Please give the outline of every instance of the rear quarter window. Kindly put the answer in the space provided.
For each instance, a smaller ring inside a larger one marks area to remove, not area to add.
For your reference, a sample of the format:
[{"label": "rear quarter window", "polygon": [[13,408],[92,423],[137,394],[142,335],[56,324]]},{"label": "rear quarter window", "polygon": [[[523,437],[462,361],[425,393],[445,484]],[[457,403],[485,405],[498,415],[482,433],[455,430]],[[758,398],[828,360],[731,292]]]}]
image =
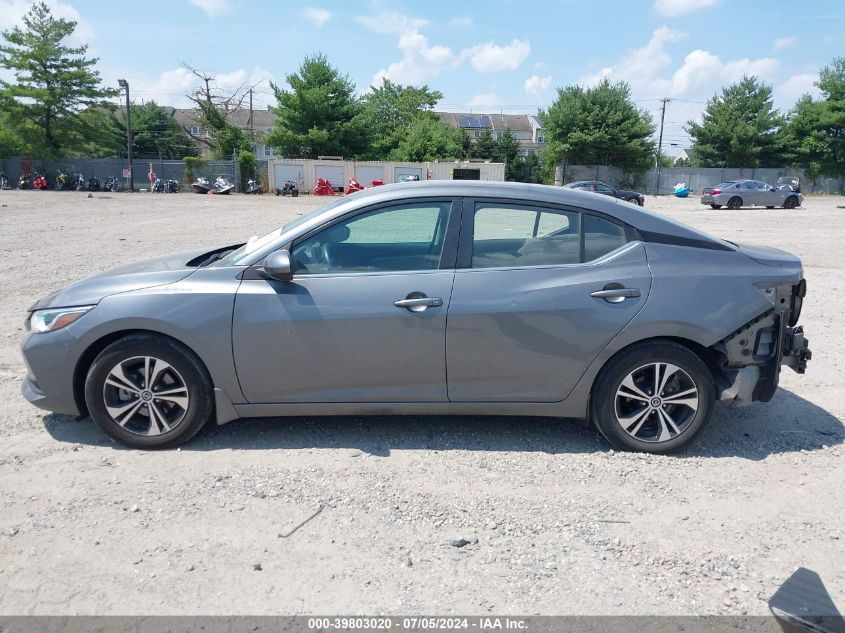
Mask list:
[{"label": "rear quarter window", "polygon": [[599,217],[585,214],[583,218],[584,242],[584,261],[589,262],[599,258],[627,243],[624,227]]}]

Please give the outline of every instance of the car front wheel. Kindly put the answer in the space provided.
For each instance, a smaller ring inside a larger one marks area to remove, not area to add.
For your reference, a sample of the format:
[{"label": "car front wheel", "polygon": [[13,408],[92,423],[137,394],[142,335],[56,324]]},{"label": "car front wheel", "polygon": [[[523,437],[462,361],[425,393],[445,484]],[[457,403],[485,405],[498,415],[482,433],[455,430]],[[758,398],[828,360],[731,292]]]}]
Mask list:
[{"label": "car front wheel", "polygon": [[697,355],[685,347],[669,341],[659,341],[635,346],[614,357],[602,371],[594,386],[591,402],[591,416],[595,425],[612,446],[618,449],[654,453],[668,453],[679,449],[689,443],[711,418],[715,400],[715,385],[709,369]]},{"label": "car front wheel", "polygon": [[85,399],[91,417],[104,432],[121,443],[136,449],[163,449],[176,447],[191,439],[202,427],[211,416],[213,409],[213,386],[206,370],[194,353],[174,340],[154,335],[140,334],[127,336],[107,346],[95,359],[88,372],[85,387]]}]

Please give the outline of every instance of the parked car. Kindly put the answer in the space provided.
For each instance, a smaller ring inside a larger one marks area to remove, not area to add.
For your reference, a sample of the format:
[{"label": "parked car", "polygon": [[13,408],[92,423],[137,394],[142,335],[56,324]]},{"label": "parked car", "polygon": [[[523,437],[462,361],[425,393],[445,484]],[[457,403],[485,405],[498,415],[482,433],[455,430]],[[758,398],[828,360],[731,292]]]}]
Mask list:
[{"label": "parked car", "polygon": [[703,189],[701,203],[709,205],[714,209],[718,209],[724,206],[731,210],[739,209],[745,206],[764,206],[768,208],[782,207],[786,209],[791,209],[801,206],[804,199],[803,195],[788,188],[776,188],[764,182],[753,180],[738,180],[720,183],[716,187]]},{"label": "parked car", "polygon": [[613,197],[643,206],[645,198],[643,194],[638,192],[627,190],[620,190],[600,181],[576,181],[564,185],[564,188],[588,191]]},{"label": "parked car", "polygon": [[795,177],[780,177],[775,184],[776,188],[788,188],[795,192],[800,193],[801,191],[799,178]]},{"label": "parked car", "polygon": [[90,415],[106,434],[135,448],[171,448],[191,439],[210,418],[220,425],[239,417],[300,415],[447,414],[546,416],[589,419],[615,448],[665,453],[686,445],[712,418],[715,400],[768,401],[774,394],[782,364],[802,374],[811,355],[798,322],[806,287],[799,258],[777,249],[732,244],[657,215],[582,191],[537,185],[467,181],[426,181],[382,186],[340,198],[265,235],[240,244],[189,252],[126,266],[74,283],[36,302],[29,311],[22,349],[28,369],[22,392],[36,406],[59,413]]}]

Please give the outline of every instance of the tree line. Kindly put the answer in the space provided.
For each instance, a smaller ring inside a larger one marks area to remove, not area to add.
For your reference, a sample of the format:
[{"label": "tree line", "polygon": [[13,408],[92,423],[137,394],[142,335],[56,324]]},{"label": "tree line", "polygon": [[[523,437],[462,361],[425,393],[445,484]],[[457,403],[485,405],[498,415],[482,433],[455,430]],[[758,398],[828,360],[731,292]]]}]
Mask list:
[{"label": "tree line", "polygon": [[[509,129],[496,139],[488,129],[472,140],[466,130],[445,124],[434,110],[443,93],[426,86],[405,86],[386,80],[360,95],[351,79],[320,54],[306,57],[295,73],[287,74],[284,85],[272,84],[277,120],[264,142],[288,158],[311,158],[328,155],[360,160],[426,161],[474,158],[504,162],[507,179],[531,182],[551,181],[556,163],[616,165],[632,173],[652,167],[656,159],[655,124],[650,114],[635,104],[628,83],[604,81],[589,89],[575,85],[558,88],[556,97],[549,107],[538,112],[547,144],[541,154],[520,155],[518,142]],[[65,156],[105,157],[125,154],[126,113],[113,102],[119,91],[103,86],[96,66],[99,60],[87,56],[87,46],[71,47],[66,44],[77,23],[53,16],[45,3],[36,1],[20,25],[2,32],[0,66],[14,73],[14,81],[0,81],[0,156],[25,155],[41,158]],[[803,96],[786,115],[773,108],[771,87],[755,77],[744,77],[707,101],[701,122],[689,121],[686,128],[693,142],[688,161],[692,166],[801,166],[812,176],[845,174],[845,58],[837,58],[821,71],[817,83],[821,97]],[[206,139],[212,158],[236,157],[246,165],[255,165],[250,134],[229,121],[229,115],[240,107],[250,85],[227,91],[217,88],[212,77],[190,67],[202,88],[187,95],[196,107],[198,123],[213,133]],[[132,105],[133,150],[136,156],[178,158],[196,155],[196,143],[163,106],[150,102]]]}]

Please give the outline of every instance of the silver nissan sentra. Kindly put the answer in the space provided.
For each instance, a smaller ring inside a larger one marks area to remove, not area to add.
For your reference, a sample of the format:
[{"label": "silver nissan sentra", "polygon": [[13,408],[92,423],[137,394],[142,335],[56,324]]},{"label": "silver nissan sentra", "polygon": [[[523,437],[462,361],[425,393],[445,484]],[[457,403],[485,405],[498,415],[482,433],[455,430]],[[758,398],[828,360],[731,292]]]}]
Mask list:
[{"label": "silver nissan sentra", "polygon": [[728,243],[628,203],[592,193],[545,186],[508,183],[433,181],[382,186],[343,197],[268,234],[245,243],[195,251],[126,266],[71,284],[32,305],[22,349],[28,370],[22,393],[36,406],[59,413],[89,415],[108,435],[133,448],[169,448],[188,441],[212,418],[219,425],[240,417],[369,414],[479,414],[589,419],[615,448],[667,453],[687,444],[710,420],[716,399],[745,403],[771,399],[783,364],[802,374],[811,355],[798,322],[806,287],[800,260],[781,250]]}]

